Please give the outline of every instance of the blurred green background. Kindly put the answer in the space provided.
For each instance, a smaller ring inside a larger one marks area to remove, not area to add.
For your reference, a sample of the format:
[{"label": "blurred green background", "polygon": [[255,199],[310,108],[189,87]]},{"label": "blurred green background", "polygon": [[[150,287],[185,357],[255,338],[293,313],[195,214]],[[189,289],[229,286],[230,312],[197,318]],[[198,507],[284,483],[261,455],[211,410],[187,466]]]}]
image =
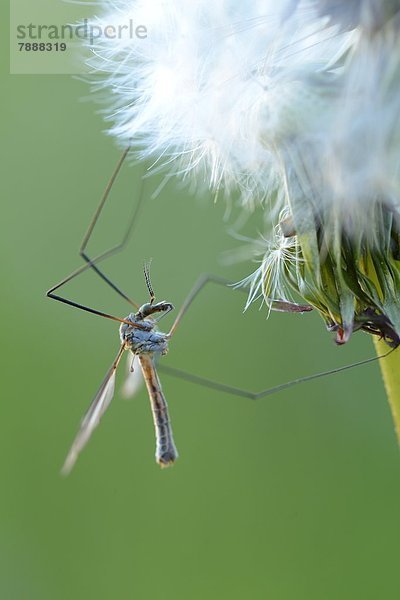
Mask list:
[{"label": "blurred green background", "polygon": [[[7,51],[2,52],[2,231],[1,236],[2,278],[1,311],[2,317],[0,430],[0,597],[7,600],[172,599],[374,600],[399,598],[398,557],[400,486],[400,458],[377,364],[309,383],[255,403],[163,376],[180,458],[174,468],[162,471],[154,462],[154,436],[149,403],[144,389],[132,401],[123,401],[119,393],[69,479],[62,479],[58,473],[79,422],[119,345],[117,325],[44,298],[46,289],[80,264],[76,250],[120,151],[102,132],[104,124],[93,103],[80,101],[90,95],[88,85],[66,76],[8,76]],[[209,286],[198,299],[172,341],[167,364],[253,390],[373,355],[370,338],[358,333],[347,348],[336,349],[317,315],[272,315],[255,305],[243,315],[244,294]],[[109,273],[140,302],[147,299],[142,273],[142,260],[153,256],[152,277],[157,296],[179,306],[199,273],[207,271],[238,281],[257,266],[250,263],[227,266],[221,265],[221,254],[241,245],[225,232],[223,200],[214,205],[212,198],[195,199],[172,182],[157,199],[150,199],[160,180],[149,177],[145,187],[146,202],[129,248],[105,265]],[[114,190],[112,201],[90,249],[100,251],[118,240],[137,196],[142,167],[126,167]],[[68,297],[123,316],[130,309],[90,273],[64,289]],[[246,231],[257,234],[253,221]]]}]

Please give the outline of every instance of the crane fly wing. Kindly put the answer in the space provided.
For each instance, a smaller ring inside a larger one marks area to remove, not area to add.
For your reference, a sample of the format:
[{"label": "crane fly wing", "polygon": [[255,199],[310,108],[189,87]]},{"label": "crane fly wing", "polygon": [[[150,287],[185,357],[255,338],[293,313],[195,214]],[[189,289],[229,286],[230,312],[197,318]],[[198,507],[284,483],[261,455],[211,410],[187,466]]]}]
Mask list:
[{"label": "crane fly wing", "polygon": [[79,454],[82,450],[89,440],[94,430],[98,425],[102,416],[108,407],[114,395],[115,381],[115,371],[113,371],[106,382],[99,391],[81,422],[80,428],[67,456],[64,464],[62,468],[62,474],[65,475],[69,474],[75,464]]},{"label": "crane fly wing", "polygon": [[71,471],[80,453],[89,440],[93,432],[98,425],[103,415],[109,406],[114,395],[116,374],[116,371],[124,350],[124,345],[122,345],[112,365],[108,371],[99,389],[83,418],[78,432],[69,451],[61,471],[63,475],[68,475]]}]

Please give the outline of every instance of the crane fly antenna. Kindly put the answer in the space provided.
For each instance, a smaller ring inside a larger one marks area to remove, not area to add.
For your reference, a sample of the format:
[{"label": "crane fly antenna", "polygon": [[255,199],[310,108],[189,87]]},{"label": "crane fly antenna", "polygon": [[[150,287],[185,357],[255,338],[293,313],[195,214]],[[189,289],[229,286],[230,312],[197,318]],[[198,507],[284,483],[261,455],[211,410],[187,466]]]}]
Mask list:
[{"label": "crane fly antenna", "polygon": [[153,259],[150,259],[146,262],[144,262],[143,270],[147,288],[149,292],[150,298],[150,304],[154,303],[156,297],[151,283],[150,274],[150,268],[152,260]]}]

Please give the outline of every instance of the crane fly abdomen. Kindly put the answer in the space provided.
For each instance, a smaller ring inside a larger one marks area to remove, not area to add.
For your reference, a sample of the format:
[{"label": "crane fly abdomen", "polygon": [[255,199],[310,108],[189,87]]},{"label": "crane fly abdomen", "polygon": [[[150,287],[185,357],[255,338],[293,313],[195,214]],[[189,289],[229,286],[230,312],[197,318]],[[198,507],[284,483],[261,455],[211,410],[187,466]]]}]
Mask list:
[{"label": "crane fly abdomen", "polygon": [[178,453],[174,441],[167,403],[161,387],[161,384],[157,374],[152,356],[146,354],[142,354],[138,356],[148,392],[151,404],[156,436],[156,453],[155,455],[157,463],[162,467],[166,467],[174,463],[178,457]]}]

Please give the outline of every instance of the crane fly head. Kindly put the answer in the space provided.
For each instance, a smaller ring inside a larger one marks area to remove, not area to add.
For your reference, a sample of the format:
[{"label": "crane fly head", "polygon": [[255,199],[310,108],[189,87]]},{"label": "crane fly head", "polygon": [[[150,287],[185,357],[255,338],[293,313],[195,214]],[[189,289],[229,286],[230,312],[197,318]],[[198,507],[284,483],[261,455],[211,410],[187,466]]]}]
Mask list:
[{"label": "crane fly head", "polygon": [[173,310],[174,308],[173,304],[165,301],[162,301],[157,303],[146,303],[141,306],[136,314],[136,318],[143,319],[155,313],[163,313],[165,314]]}]

